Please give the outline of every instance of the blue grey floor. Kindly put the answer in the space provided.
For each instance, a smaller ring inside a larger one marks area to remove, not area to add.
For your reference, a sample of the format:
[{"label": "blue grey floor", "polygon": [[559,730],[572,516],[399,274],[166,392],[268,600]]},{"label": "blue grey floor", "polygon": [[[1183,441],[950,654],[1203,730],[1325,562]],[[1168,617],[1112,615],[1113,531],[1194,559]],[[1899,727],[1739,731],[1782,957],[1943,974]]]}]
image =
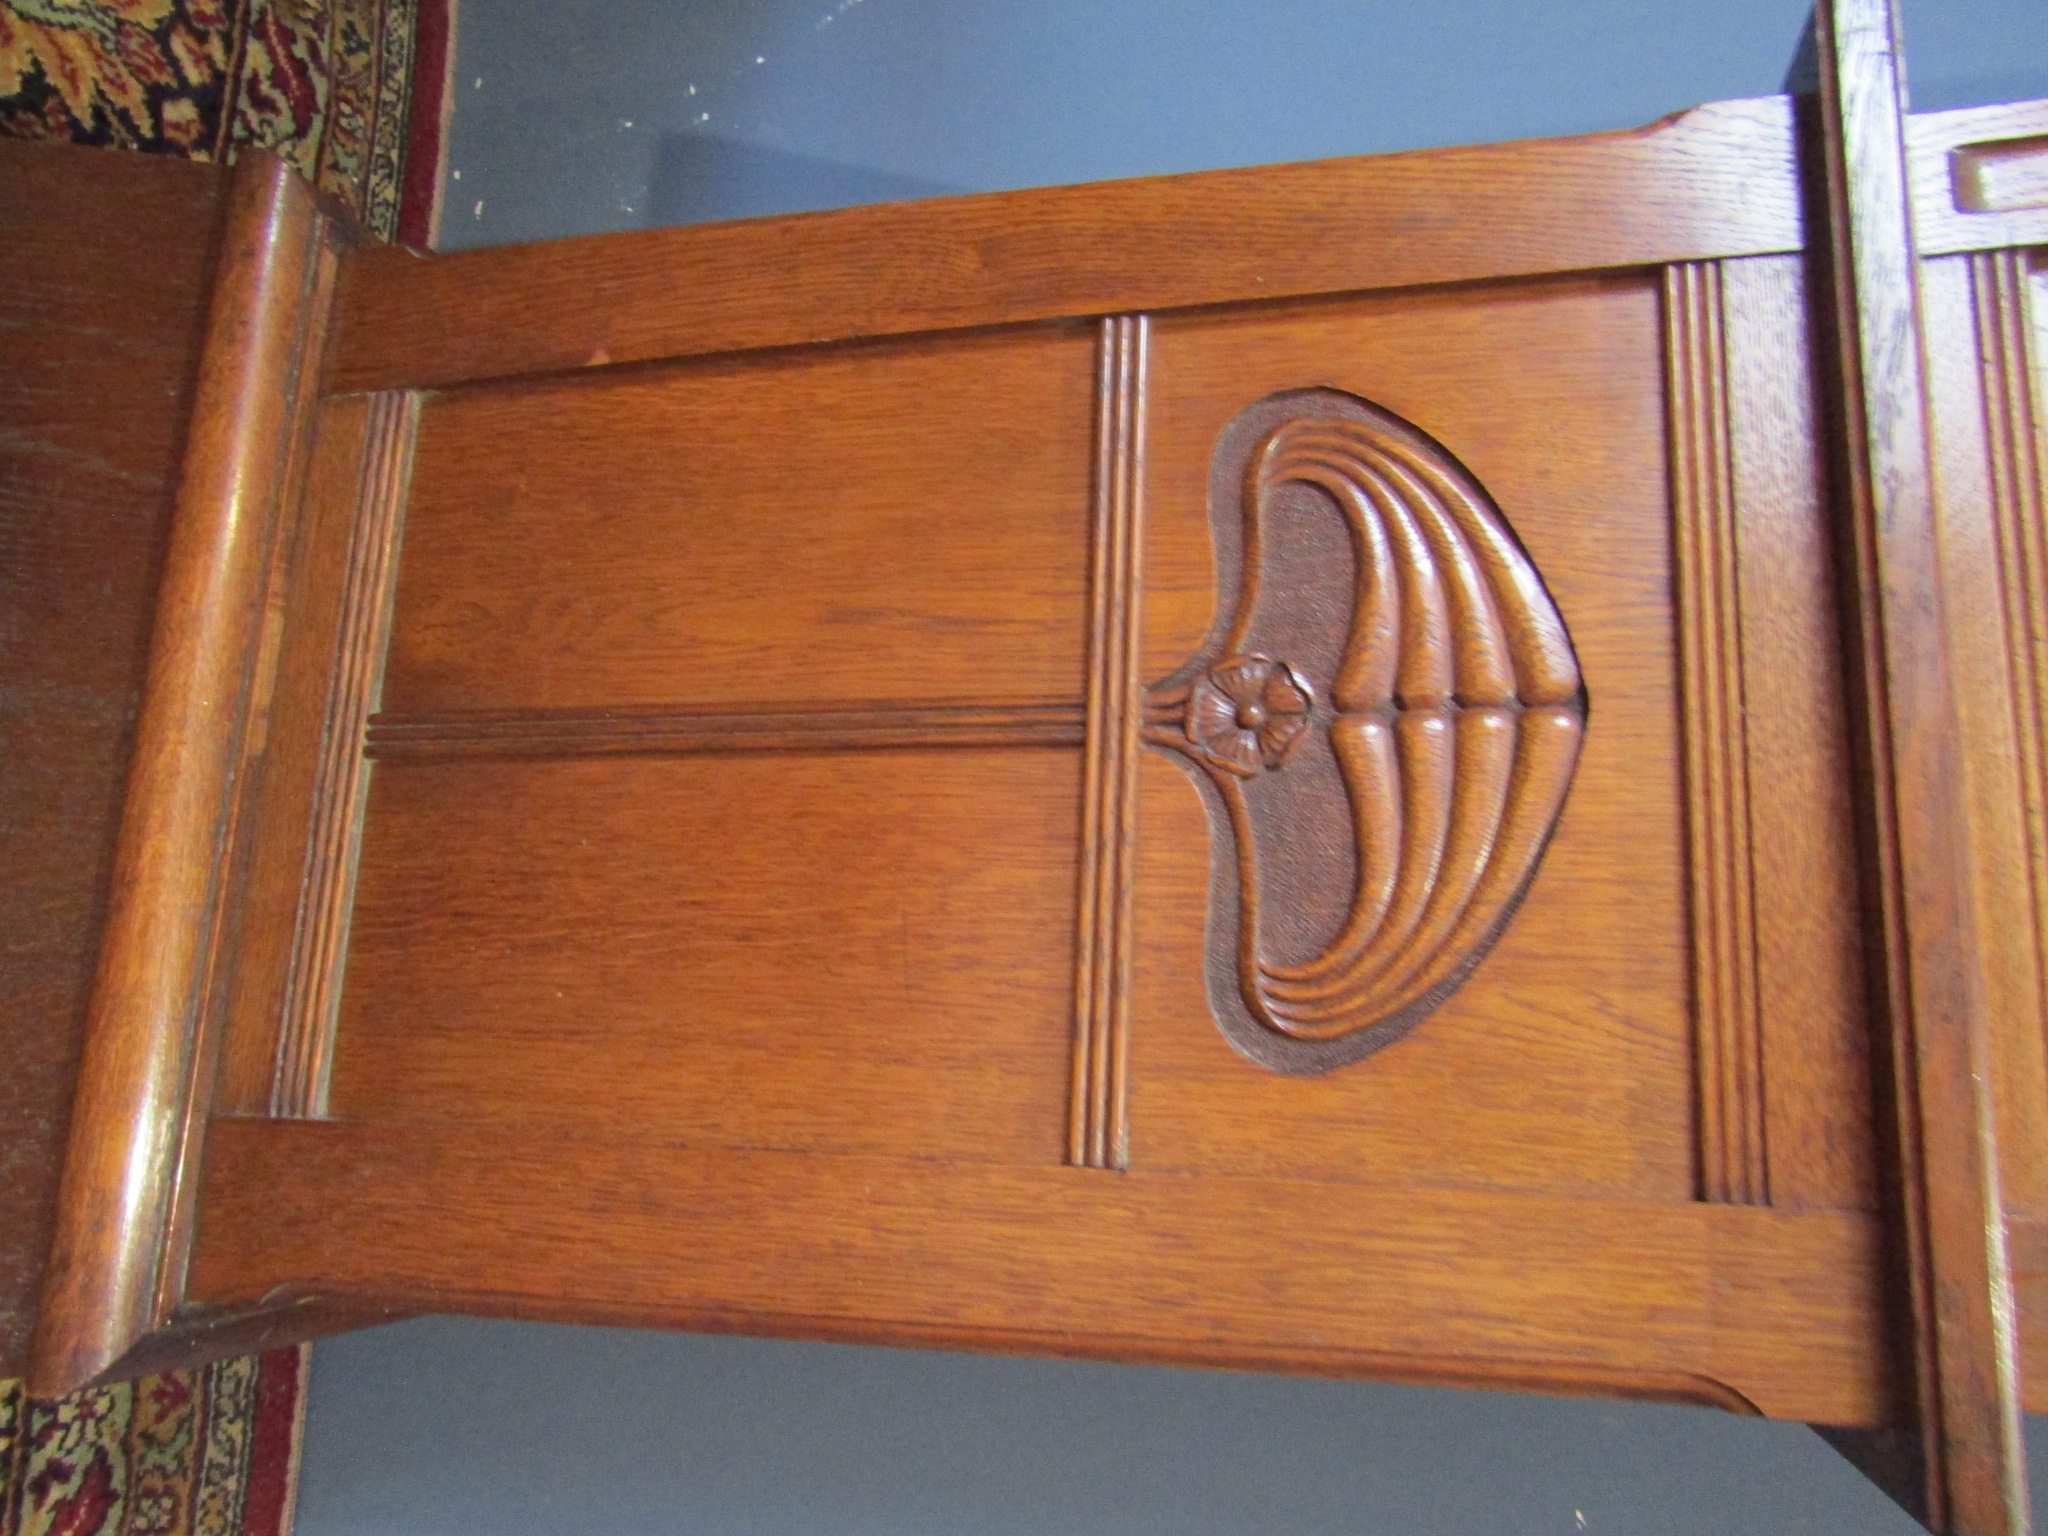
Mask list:
[{"label": "blue grey floor", "polygon": [[644,1536],[1567,1536],[1909,1536],[1920,1529],[1806,1429],[1688,1408],[824,1345],[435,1318],[316,1347],[298,1536]]},{"label": "blue grey floor", "polygon": [[[323,1343],[316,1350],[298,1529],[301,1536],[534,1536],[700,1532],[728,1536],[1520,1536],[1608,1531],[1638,1536],[1888,1536],[1918,1529],[1805,1429],[1695,1410],[1231,1375],[436,1318]],[[1800,0],[502,0],[463,0],[444,246],[451,248],[918,196],[1630,126],[1695,102],[1775,91],[1804,18]],[[1927,109],[2048,95],[2048,5],[2039,0],[1906,0],[1915,105]]]}]

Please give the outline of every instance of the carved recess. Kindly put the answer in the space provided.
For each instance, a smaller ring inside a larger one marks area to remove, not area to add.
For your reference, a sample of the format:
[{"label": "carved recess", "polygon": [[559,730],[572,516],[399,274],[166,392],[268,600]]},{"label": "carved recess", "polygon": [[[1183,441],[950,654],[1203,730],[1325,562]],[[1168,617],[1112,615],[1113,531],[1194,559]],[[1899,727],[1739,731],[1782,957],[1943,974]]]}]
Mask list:
[{"label": "carved recess", "polygon": [[1441,445],[1395,415],[1333,389],[1279,393],[1242,411],[1222,435],[1212,466],[1211,519],[1219,576],[1219,623],[1198,655],[1146,694],[1146,742],[1176,752],[1206,796],[1213,834],[1207,992],[1219,1027],[1242,1053],[1277,1072],[1316,1074],[1360,1059],[1400,1038],[1440,1005],[1490,951],[1527,889],[1563,806],[1586,726],[1586,701],[1570,637],[1535,568],[1483,488]]}]

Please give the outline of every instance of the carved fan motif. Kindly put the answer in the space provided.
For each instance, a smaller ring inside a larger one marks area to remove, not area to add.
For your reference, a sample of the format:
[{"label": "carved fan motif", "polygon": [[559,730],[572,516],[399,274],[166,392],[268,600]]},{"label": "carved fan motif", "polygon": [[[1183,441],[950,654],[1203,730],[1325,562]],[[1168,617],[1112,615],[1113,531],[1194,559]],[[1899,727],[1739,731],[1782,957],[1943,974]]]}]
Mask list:
[{"label": "carved fan motif", "polygon": [[1250,1057],[1282,1072],[1317,1072],[1355,1060],[1398,1039],[1449,996],[1491,948],[1526,890],[1562,808],[1585,728],[1586,701],[1569,635],[1536,570],[1485,491],[1439,444],[1392,414],[1330,389],[1277,395],[1242,412],[1219,443],[1211,494],[1224,620],[1193,662],[1148,692],[1146,739],[1193,765],[1211,807],[1216,874],[1211,899],[1210,1000],[1223,1032]]}]

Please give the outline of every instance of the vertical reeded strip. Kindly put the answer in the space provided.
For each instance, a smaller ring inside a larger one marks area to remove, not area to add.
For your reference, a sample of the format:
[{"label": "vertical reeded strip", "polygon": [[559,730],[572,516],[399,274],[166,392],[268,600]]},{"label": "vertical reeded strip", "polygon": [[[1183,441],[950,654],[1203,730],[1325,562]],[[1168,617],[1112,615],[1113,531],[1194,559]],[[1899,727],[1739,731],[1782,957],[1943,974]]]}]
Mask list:
[{"label": "vertical reeded strip", "polygon": [[1697,1094],[1697,1197],[1715,1203],[1762,1205],[1769,1201],[1737,537],[1721,267],[1716,263],[1683,263],[1664,269],[1665,355],[1678,612]]},{"label": "vertical reeded strip", "polygon": [[[1971,294],[1982,383],[1991,507],[2002,599],[2029,878],[2036,917],[2037,976],[2048,977],[2048,794],[2048,490],[2044,490],[2043,424],[2036,389],[2027,299],[2028,259],[2025,251],[2007,249],[1970,255]],[[2048,1018],[2048,998],[2042,999],[2041,1017]]]},{"label": "vertical reeded strip", "polygon": [[1140,612],[1138,567],[1141,537],[1145,383],[1149,322],[1145,316],[1115,316],[1102,321],[1099,358],[1097,446],[1092,527],[1089,659],[1069,1161],[1077,1166],[1118,1170],[1127,1164],[1127,1072],[1135,880],[1137,767],[1142,700],[1139,681]]},{"label": "vertical reeded strip", "polygon": [[367,722],[377,705],[390,619],[399,525],[409,476],[419,397],[407,391],[380,395],[371,403],[343,603],[316,786],[313,832],[307,847],[271,1110],[278,1117],[313,1118],[325,1113],[332,1047],[370,768],[364,749]]}]

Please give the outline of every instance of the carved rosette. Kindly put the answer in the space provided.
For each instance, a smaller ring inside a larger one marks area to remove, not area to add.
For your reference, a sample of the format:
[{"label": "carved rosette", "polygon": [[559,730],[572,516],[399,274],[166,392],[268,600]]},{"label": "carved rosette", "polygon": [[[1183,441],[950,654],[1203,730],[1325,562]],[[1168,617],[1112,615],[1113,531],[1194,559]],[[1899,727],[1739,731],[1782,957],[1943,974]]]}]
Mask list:
[{"label": "carved rosette", "polygon": [[1586,700],[1569,635],[1535,568],[1483,488],[1446,450],[1410,424],[1355,397],[1324,389],[1289,392],[1252,405],[1222,435],[1210,499],[1223,617],[1199,655],[1147,694],[1145,739],[1189,764],[1210,805],[1213,835],[1209,995],[1219,1026],[1244,1054],[1278,1071],[1313,1074],[1356,1060],[1400,1038],[1444,1001],[1491,949],[1526,891],[1561,812],[1586,725]]}]

